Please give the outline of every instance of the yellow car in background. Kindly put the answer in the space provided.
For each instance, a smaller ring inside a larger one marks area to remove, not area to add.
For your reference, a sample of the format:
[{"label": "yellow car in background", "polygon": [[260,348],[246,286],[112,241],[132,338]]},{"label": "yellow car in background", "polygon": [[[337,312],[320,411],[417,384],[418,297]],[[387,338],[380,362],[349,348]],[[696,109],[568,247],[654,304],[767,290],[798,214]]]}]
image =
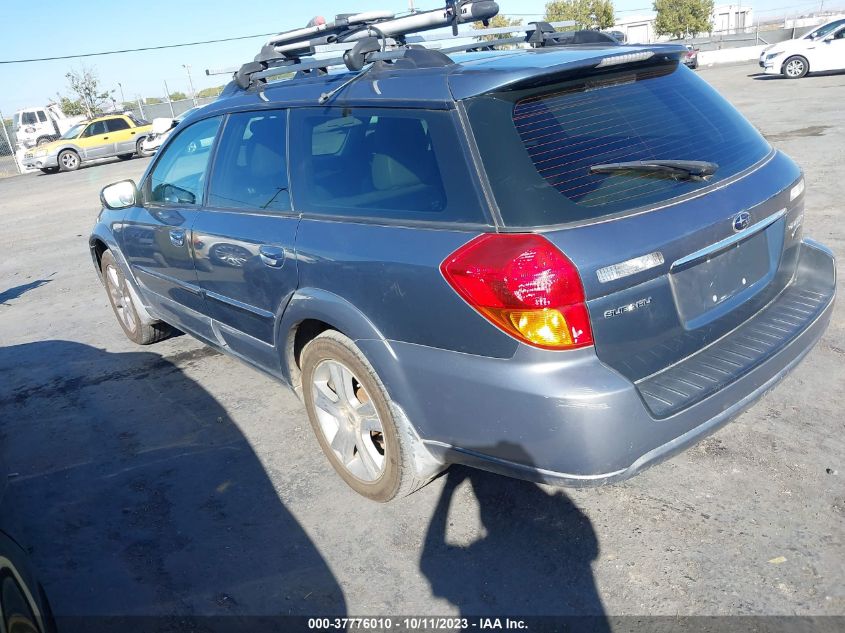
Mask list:
[{"label": "yellow car in background", "polygon": [[140,120],[129,114],[103,116],[75,125],[58,140],[32,148],[24,154],[23,164],[29,169],[39,169],[45,173],[54,173],[58,171],[75,171],[83,162],[116,156],[124,160],[132,158],[136,154],[140,156],[148,156],[152,153],[143,148],[143,142],[150,133],[152,126],[146,121]]}]

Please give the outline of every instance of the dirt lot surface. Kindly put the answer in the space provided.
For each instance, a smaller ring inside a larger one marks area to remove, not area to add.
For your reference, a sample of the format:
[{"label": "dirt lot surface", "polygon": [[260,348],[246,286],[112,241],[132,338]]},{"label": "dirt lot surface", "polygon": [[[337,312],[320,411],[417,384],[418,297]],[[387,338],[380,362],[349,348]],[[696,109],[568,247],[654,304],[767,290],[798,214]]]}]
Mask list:
[{"label": "dirt lot surface", "polygon": [[[151,614],[178,617],[202,614],[624,614],[705,615],[754,614],[845,615],[845,370],[845,304],[839,303],[826,336],[795,372],[742,416],[694,448],[628,482],[600,489],[558,490],[458,468],[409,498],[384,506],[362,500],[344,486],[320,452],[298,398],[267,377],[184,336],[142,349],[124,339],[92,267],[86,239],[98,211],[98,190],[107,183],[141,175],[147,160],[103,164],[56,176],[30,175],[0,180],[0,213],[4,254],[0,267],[0,459],[12,473],[1,513],[16,522],[58,615]],[[807,172],[806,233],[829,245],[845,263],[845,221],[842,190],[845,175],[845,75],[789,80],[755,78],[756,66],[738,65],[699,71]]]}]

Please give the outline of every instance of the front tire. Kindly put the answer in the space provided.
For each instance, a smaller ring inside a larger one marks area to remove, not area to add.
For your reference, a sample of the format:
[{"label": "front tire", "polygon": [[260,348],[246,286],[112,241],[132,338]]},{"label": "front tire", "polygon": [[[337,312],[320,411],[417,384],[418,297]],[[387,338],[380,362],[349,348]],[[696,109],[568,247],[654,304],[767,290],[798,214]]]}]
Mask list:
[{"label": "front tire", "polygon": [[321,334],[306,345],[301,354],[303,397],[310,422],[319,443],[334,469],[353,490],[374,501],[385,502],[409,494],[426,483],[415,475],[409,435],[393,412],[388,395],[376,372],[351,340],[338,332],[330,330]]},{"label": "front tire", "polygon": [[156,322],[149,324],[144,324],[140,318],[124,275],[111,252],[107,249],[103,254],[101,260],[101,271],[110,303],[117,319],[127,338],[139,345],[146,345],[158,342],[168,337],[171,332],[170,326],[162,322]]},{"label": "front tire", "polygon": [[136,153],[138,157],[148,157],[153,155],[154,151],[148,151],[143,148],[143,143],[145,139],[140,139],[136,145]]},{"label": "front tire", "polygon": [[40,169],[43,173],[48,174],[54,174],[58,172],[60,168],[56,167],[45,167],[47,168],[42,168]]},{"label": "front tire", "polygon": [[782,71],[785,77],[789,79],[797,79],[806,76],[809,71],[809,64],[807,59],[801,56],[797,55],[788,58],[783,65]]},{"label": "front tire", "polygon": [[118,155],[118,159],[124,161],[132,159],[134,157],[134,153],[126,153],[128,154],[124,154]]},{"label": "front tire", "polygon": [[77,170],[79,167],[81,162],[78,154],[72,150],[63,150],[58,157],[59,169],[64,172],[73,171]]}]

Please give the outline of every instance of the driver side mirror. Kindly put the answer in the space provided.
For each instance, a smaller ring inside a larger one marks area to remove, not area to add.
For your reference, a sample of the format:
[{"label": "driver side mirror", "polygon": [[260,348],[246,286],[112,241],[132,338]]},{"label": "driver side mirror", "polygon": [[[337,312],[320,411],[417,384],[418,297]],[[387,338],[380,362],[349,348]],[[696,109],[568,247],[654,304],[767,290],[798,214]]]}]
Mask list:
[{"label": "driver side mirror", "polygon": [[127,208],[135,205],[138,198],[138,193],[136,185],[133,180],[124,180],[107,186],[101,191],[100,196],[101,201],[104,207],[113,210],[118,210]]}]

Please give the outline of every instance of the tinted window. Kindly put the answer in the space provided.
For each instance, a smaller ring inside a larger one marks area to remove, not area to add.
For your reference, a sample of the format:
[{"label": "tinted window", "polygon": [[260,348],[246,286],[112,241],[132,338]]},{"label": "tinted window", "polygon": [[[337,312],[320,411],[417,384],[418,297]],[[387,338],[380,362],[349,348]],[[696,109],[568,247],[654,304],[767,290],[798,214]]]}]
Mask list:
[{"label": "tinted window", "polygon": [[[731,176],[753,165],[771,152],[767,141],[713,89],[682,65],[673,64],[635,72],[619,72],[575,80],[531,93],[478,98],[469,105],[470,119],[505,223],[517,226],[544,225],[593,218],[671,199],[694,191]],[[715,175],[706,181],[678,180],[662,175],[633,172],[589,174],[592,165],[651,159],[666,159],[711,161],[720,165]]]},{"label": "tinted window", "polygon": [[198,122],[184,129],[167,146],[157,161],[145,185],[145,199],[152,204],[182,204],[193,205],[201,203],[206,171],[217,131],[220,124],[220,118],[213,118]]},{"label": "tinted window", "polygon": [[286,211],[291,209],[288,187],[285,151],[286,141],[286,112],[280,111],[269,113],[243,113],[230,115],[220,140],[209,189],[208,205],[227,208],[262,209]]},{"label": "tinted window", "polygon": [[89,137],[97,135],[105,134],[106,132],[105,121],[98,121],[88,126],[86,130],[83,135],[83,137]]},{"label": "tinted window", "polygon": [[22,117],[22,123],[25,125],[33,125],[37,123],[36,115],[35,112],[23,112]]},{"label": "tinted window", "polygon": [[40,122],[47,122],[47,117],[44,111],[38,111],[38,118]]},{"label": "tinted window", "polygon": [[108,132],[114,132],[129,129],[129,125],[127,121],[121,118],[112,118],[114,119],[109,119],[105,122]]},{"label": "tinted window", "polygon": [[424,220],[484,221],[475,188],[472,183],[452,115],[444,111],[330,108],[326,109],[299,109],[291,111],[291,169],[294,176],[293,196],[298,210],[336,215]]}]

